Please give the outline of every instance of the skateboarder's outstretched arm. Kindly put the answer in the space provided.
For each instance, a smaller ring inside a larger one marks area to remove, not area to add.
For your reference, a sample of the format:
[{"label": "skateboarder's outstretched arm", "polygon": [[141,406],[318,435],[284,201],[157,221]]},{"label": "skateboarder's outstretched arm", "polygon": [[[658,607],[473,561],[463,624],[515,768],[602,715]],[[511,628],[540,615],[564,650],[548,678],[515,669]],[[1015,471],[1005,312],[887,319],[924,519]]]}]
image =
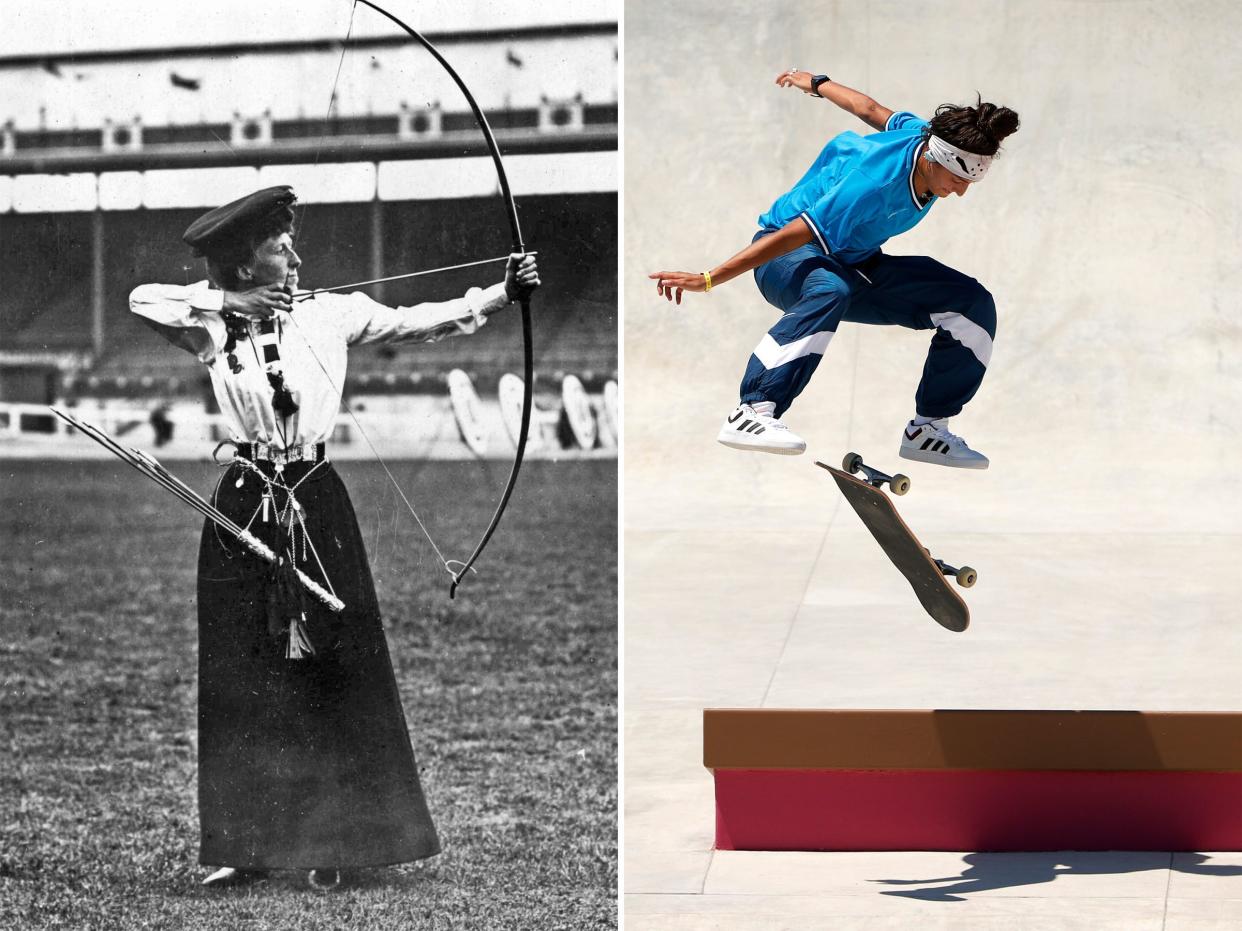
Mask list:
[{"label": "skateboarder's outstretched arm", "polygon": [[648,278],[657,280],[658,295],[680,304],[683,291],[703,292],[745,273],[775,258],[810,242],[812,234],[807,222],[799,217],[775,232],[764,236],[708,272],[696,273],[663,271],[650,274]]},{"label": "skateboarder's outstretched arm", "polygon": [[[864,93],[829,80],[820,84],[817,92],[820,97],[830,101],[858,118],[877,131],[884,131],[893,112]],[[783,87],[794,87],[808,94],[812,94],[812,80],[814,76],[811,72],[791,70],[777,76],[775,83]]]}]

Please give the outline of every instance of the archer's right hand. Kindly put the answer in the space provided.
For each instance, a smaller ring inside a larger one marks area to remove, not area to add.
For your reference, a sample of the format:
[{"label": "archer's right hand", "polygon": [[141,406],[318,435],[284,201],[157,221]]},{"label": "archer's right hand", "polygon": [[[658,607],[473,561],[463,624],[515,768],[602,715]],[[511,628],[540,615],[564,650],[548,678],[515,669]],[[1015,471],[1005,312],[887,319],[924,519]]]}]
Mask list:
[{"label": "archer's right hand", "polygon": [[271,319],[279,310],[289,310],[292,304],[292,289],[284,283],[263,285],[243,291],[225,292],[222,311],[257,320]]}]

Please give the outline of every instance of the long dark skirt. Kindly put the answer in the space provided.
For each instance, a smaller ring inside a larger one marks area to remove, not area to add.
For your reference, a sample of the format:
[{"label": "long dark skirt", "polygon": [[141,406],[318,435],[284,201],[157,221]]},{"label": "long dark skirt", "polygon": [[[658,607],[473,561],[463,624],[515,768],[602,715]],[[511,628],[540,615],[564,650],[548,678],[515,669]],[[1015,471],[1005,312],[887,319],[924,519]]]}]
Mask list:
[{"label": "long dark skirt", "polygon": [[[312,598],[307,601],[307,630],[316,654],[298,661],[285,658],[287,638],[270,633],[265,608],[268,566],[210,523],[203,530],[199,563],[199,794],[202,864],[251,868],[299,868],[373,866],[409,861],[437,854],[439,844],[419,780],[366,556],[348,493],[332,466],[295,463],[285,468],[285,482],[291,487],[305,477],[294,494],[303,507],[310,537],[336,594],[347,606],[339,615]],[[263,486],[258,476],[233,464],[220,483],[215,504],[244,527],[260,504]],[[261,513],[250,529],[270,546],[275,538],[274,514],[265,523]],[[312,554],[297,566],[320,582],[323,576]]]}]

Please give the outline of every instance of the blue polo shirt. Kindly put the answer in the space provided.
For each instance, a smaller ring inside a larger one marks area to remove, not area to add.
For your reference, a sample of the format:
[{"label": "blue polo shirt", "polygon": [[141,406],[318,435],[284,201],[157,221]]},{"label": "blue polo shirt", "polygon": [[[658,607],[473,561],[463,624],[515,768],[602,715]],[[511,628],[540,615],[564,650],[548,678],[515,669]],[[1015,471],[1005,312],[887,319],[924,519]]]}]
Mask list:
[{"label": "blue polo shirt", "polygon": [[909,111],[892,114],[883,132],[862,136],[850,131],[841,134],[829,141],[806,173],[789,192],[778,198],[758,222],[765,228],[778,229],[799,217],[807,223],[819,248],[848,264],[855,264],[876,253],[885,241],[912,228],[928,213],[936,198],[921,207],[914,189],[915,160],[928,122]]}]

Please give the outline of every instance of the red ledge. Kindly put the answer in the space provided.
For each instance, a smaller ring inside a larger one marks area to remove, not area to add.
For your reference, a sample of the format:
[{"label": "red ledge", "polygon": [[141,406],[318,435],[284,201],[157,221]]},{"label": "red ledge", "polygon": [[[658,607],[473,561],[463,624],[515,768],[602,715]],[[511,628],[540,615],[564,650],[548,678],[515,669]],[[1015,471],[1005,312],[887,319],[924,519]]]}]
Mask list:
[{"label": "red ledge", "polygon": [[1089,850],[1242,851],[1242,773],[1191,771],[950,771],[756,770],[718,769],[714,771],[717,815],[716,847],[727,850],[901,850],[1002,851]]}]

